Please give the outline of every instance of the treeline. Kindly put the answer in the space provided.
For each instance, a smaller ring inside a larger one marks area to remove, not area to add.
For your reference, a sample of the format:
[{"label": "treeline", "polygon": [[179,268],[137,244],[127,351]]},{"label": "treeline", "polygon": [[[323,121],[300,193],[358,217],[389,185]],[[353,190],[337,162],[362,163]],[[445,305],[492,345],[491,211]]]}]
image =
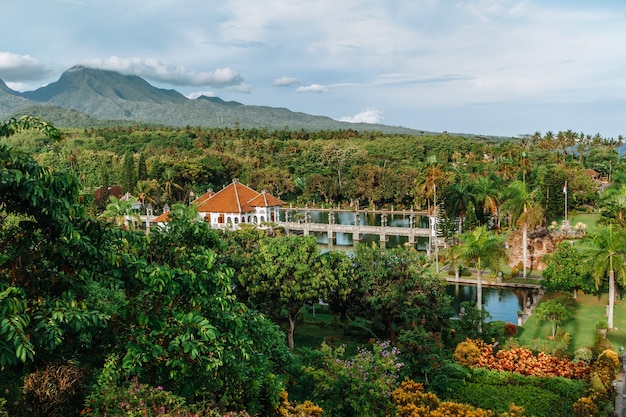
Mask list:
[{"label": "treeline", "polygon": [[[569,131],[540,133],[508,140],[447,134],[411,136],[349,130],[309,132],[305,131],[227,128],[211,129],[189,127],[180,129],[137,127],[96,128],[65,131],[65,141],[51,143],[39,133],[24,133],[11,138],[9,143],[31,153],[39,163],[56,171],[70,172],[80,178],[85,197],[89,199],[96,188],[116,185],[159,208],[164,204],[185,201],[210,189],[217,190],[231,182],[234,178],[258,190],[265,190],[288,202],[327,205],[341,205],[429,209],[436,199],[451,219],[476,216],[478,223],[500,224],[497,215],[503,191],[510,182],[518,179],[537,192],[536,199],[544,208],[549,221],[563,214],[563,184],[568,183],[568,202],[571,207],[595,204],[600,179],[610,180],[620,161],[621,137],[615,139]],[[94,213],[103,210],[101,206],[92,208]]]}]

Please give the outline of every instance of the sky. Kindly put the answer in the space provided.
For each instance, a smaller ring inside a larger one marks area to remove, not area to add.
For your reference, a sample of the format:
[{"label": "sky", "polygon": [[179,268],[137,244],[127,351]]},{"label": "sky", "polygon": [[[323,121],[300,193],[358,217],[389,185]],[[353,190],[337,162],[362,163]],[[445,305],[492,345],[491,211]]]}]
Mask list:
[{"label": "sky", "polygon": [[3,1],[0,31],[0,79],[16,91],[33,90],[59,79],[62,73],[77,64],[141,76],[156,87],[176,90],[192,99],[204,94],[249,105],[271,106],[345,121],[387,124],[426,131],[511,136],[569,130],[615,138],[626,133],[626,0],[18,0]]}]

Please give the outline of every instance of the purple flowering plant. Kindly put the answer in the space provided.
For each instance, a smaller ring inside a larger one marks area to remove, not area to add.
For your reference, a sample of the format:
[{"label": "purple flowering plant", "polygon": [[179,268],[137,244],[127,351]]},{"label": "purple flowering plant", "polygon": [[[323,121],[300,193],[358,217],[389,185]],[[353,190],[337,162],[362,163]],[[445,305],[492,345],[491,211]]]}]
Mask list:
[{"label": "purple flowering plant", "polygon": [[324,369],[307,368],[306,370],[315,380],[314,402],[321,404],[324,409],[334,409],[337,415],[357,415],[365,417],[383,416],[387,415],[392,407],[391,392],[400,385],[400,371],[404,365],[399,359],[400,351],[388,341],[380,341],[372,344],[371,349],[361,347],[354,356],[347,356],[345,346],[333,348],[324,343],[320,349],[324,356]]}]

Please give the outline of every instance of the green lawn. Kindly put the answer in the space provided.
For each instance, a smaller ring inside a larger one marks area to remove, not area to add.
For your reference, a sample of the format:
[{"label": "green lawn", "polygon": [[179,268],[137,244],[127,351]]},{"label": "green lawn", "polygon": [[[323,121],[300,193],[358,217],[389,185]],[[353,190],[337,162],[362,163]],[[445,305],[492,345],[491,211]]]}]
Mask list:
[{"label": "green lawn", "polygon": [[582,213],[574,212],[572,216],[568,219],[573,228],[579,221],[587,225],[587,233],[593,232],[597,227],[596,221],[600,217],[598,213]]},{"label": "green lawn", "polygon": [[[597,336],[596,323],[600,320],[605,320],[605,306],[609,295],[605,293],[599,296],[588,294],[580,294],[572,310],[572,316],[563,324],[562,328],[571,335],[571,343],[568,350],[572,353],[580,347],[593,347]],[[517,338],[520,343],[526,346],[539,346],[550,343],[548,337],[551,333],[551,327],[549,323],[531,316],[520,330]],[[609,331],[607,336],[616,351],[622,346],[626,346],[626,301],[622,299],[617,301],[615,305],[614,320],[615,329]],[[556,295],[545,295],[546,299]]]}]

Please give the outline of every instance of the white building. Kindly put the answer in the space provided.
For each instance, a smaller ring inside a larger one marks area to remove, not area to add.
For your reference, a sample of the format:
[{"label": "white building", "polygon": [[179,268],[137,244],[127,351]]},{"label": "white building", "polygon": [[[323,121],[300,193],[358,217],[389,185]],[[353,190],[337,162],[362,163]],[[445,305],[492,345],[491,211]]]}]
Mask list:
[{"label": "white building", "polygon": [[264,191],[258,192],[234,180],[230,185],[215,193],[208,193],[195,200],[192,204],[197,205],[197,210],[200,217],[211,224],[212,228],[237,228],[240,224],[251,223],[259,226],[268,222],[277,222],[279,218],[279,208],[286,203]]}]

